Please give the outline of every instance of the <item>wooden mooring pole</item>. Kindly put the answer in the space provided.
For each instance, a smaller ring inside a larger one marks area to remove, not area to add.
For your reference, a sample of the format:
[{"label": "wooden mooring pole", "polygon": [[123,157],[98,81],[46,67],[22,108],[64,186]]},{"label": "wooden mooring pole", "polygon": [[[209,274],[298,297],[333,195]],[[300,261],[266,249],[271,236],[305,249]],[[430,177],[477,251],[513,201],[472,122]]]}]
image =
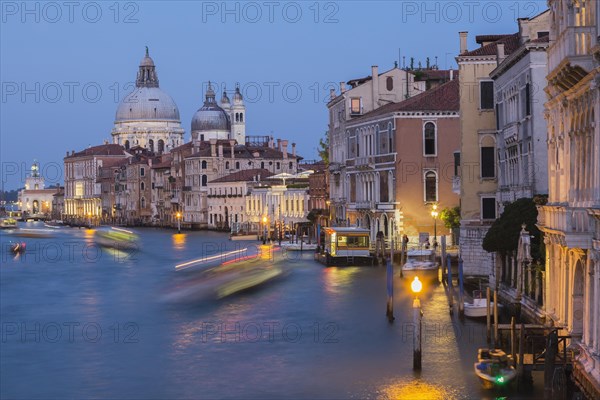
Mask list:
[{"label": "wooden mooring pole", "polygon": [[510,338],[511,354],[513,362],[513,366],[516,366],[517,361],[516,354],[516,320],[514,316],[511,319]]},{"label": "wooden mooring pole", "polygon": [[494,306],[494,310],[493,314],[494,318],[494,340],[495,346],[498,346],[498,310],[497,295],[497,291],[494,291],[494,302],[493,300]]},{"label": "wooden mooring pole", "polygon": [[491,303],[490,305],[491,299],[491,291],[489,287],[487,287],[486,292],[487,303],[486,308],[486,317],[487,321],[486,327],[487,327],[486,331],[487,341],[488,345],[491,341]]}]

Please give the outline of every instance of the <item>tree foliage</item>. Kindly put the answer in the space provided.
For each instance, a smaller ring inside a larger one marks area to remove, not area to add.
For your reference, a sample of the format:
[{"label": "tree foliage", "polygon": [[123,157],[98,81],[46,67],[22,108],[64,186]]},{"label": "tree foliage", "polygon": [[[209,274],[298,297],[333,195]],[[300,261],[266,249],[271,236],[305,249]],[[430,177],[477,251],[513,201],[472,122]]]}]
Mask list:
[{"label": "tree foliage", "polygon": [[459,228],[460,226],[460,207],[457,206],[452,208],[445,208],[440,211],[440,218],[446,228],[450,229]]},{"label": "tree foliage", "polygon": [[319,146],[318,153],[320,157],[325,163],[327,165],[329,165],[329,137],[328,132],[325,132],[325,133],[324,137],[319,140]]},{"label": "tree foliage", "polygon": [[483,249],[489,252],[499,252],[503,254],[517,250],[519,237],[522,223],[526,225],[526,229],[532,237],[531,242],[531,255],[533,259],[538,261],[543,262],[544,256],[542,233],[536,226],[538,214],[536,204],[540,204],[539,198],[534,199],[528,198],[521,198],[506,206],[501,216],[496,220],[488,231],[483,241]]}]

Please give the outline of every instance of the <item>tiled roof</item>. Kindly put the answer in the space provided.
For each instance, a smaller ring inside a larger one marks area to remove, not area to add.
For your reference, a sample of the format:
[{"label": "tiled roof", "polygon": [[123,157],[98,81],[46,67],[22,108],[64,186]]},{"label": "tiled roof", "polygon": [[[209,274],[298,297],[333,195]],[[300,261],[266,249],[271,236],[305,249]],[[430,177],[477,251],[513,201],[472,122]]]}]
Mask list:
[{"label": "tiled roof", "polygon": [[[438,70],[433,69],[429,70],[422,70],[422,77],[418,81],[435,80],[450,79],[450,70]],[[453,79],[457,79],[459,71],[457,70],[453,70]]]},{"label": "tiled roof", "polygon": [[485,43],[486,42],[494,42],[512,35],[510,34],[493,34],[491,35],[477,35],[476,38],[476,43],[481,44]]},{"label": "tiled roof", "polygon": [[435,88],[424,92],[401,102],[389,104],[370,112],[355,120],[351,120],[350,125],[356,121],[390,113],[404,111],[459,111],[459,83],[458,79],[454,79]]},{"label": "tiled roof", "polygon": [[501,43],[505,45],[504,52],[507,57],[513,52],[520,47],[519,38],[518,33],[510,35],[487,35],[493,37],[497,36],[502,38],[492,43],[490,43],[472,51],[468,51],[459,55],[460,57],[467,56],[492,56],[497,54],[497,44]]},{"label": "tiled roof", "polygon": [[265,169],[251,169],[239,171],[211,181],[209,183],[239,182],[245,182],[252,181],[256,176],[260,175],[261,180],[269,177],[273,175],[273,173]]},{"label": "tiled roof", "polygon": [[102,164],[102,168],[110,168],[118,166],[125,165],[129,162],[127,158],[118,158],[116,159],[107,159],[103,160]]},{"label": "tiled roof", "polygon": [[[276,149],[262,146],[234,145],[234,157],[237,159],[255,159],[254,153],[258,153],[258,158],[273,159],[283,159],[283,152]],[[209,141],[204,141],[199,143],[199,151],[195,152],[189,156],[193,158],[198,157],[211,157],[211,147]],[[228,141],[221,141],[218,143],[223,145],[223,158],[230,158],[231,154],[231,147]],[[294,157],[291,153],[287,153],[287,157],[292,160],[296,158],[300,159],[302,157],[296,156]]]},{"label": "tiled roof", "polygon": [[64,158],[80,157],[85,156],[113,156],[126,155],[125,149],[121,146],[117,144],[104,144],[102,145],[90,147],[82,151],[77,152]]},{"label": "tiled roof", "polygon": [[154,162],[152,166],[153,169],[169,168],[171,167],[172,159],[170,156],[163,156],[163,160],[161,161]]}]

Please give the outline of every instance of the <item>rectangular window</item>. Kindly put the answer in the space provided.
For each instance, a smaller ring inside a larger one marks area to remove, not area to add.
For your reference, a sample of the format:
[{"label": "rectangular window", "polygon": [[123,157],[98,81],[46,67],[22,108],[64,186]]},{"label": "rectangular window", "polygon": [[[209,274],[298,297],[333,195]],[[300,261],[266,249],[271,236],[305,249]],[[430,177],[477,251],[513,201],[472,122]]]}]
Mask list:
[{"label": "rectangular window", "polygon": [[493,196],[488,198],[482,198],[482,212],[481,210],[482,219],[496,219],[496,200]]},{"label": "rectangular window", "polygon": [[457,176],[458,176],[458,170],[460,166],[460,152],[454,152],[454,175]]},{"label": "rectangular window", "polygon": [[494,147],[481,147],[481,178],[495,178],[495,151]]},{"label": "rectangular window", "polygon": [[493,81],[480,81],[480,109],[494,109],[494,90]]},{"label": "rectangular window", "polygon": [[145,170],[142,166],[140,169],[140,176],[143,176],[141,177],[145,176]]},{"label": "rectangular window", "polygon": [[528,82],[526,85],[525,91],[526,89],[525,98],[526,116],[530,116],[531,114],[531,100],[530,85]]},{"label": "rectangular window", "polygon": [[361,98],[351,98],[351,114],[360,114],[361,112]]},{"label": "rectangular window", "polygon": [[84,191],[83,182],[76,182],[75,187],[75,197],[83,197],[84,193]]}]

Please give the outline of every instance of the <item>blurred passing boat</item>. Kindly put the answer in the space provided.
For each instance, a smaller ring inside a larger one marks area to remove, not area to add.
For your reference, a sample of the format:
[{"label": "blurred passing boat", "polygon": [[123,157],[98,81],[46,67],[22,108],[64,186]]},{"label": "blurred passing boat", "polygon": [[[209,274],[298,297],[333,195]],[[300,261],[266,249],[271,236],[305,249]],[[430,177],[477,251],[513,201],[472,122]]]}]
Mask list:
[{"label": "blurred passing boat", "polygon": [[131,231],[114,227],[109,227],[107,228],[101,228],[95,231],[94,239],[97,244],[104,247],[120,250],[132,250],[140,248],[138,244],[139,240],[138,235]]},{"label": "blurred passing boat", "polygon": [[53,237],[55,232],[53,230],[49,229],[22,228],[14,231],[11,235],[16,237],[37,238],[48,238]]},{"label": "blurred passing boat", "polygon": [[48,228],[55,229],[63,228],[68,227],[63,221],[57,220],[53,220],[55,221],[49,221],[44,223],[44,226]]},{"label": "blurred passing boat", "polygon": [[[285,269],[261,258],[260,254],[238,257],[248,249],[242,249],[180,264],[175,267],[179,271],[192,267],[200,267],[201,270],[189,271],[189,276],[175,289],[164,298],[168,301],[185,301],[189,302],[219,299],[247,290],[258,287],[287,274]],[[218,258],[220,262],[223,258],[231,258],[230,260],[216,265],[204,265],[208,262],[213,262]]]},{"label": "blurred passing boat", "polygon": [[8,217],[9,218],[4,218],[0,219],[0,229],[17,229],[17,223],[16,219]]}]

